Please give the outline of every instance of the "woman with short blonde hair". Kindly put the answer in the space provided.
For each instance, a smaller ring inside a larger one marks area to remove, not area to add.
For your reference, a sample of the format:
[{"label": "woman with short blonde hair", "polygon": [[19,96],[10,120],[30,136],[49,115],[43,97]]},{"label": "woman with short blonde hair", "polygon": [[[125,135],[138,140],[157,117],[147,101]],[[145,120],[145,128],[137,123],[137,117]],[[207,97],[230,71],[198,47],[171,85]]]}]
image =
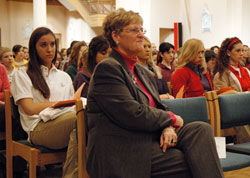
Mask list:
[{"label": "woman with short blonde hair", "polygon": [[[145,31],[143,27],[141,15],[132,11],[127,11],[123,9],[119,9],[106,16],[104,23],[104,33],[111,45],[112,51],[107,58],[98,63],[93,72],[89,85],[87,99],[87,120],[88,136],[87,163],[86,167],[90,177],[99,178],[117,177],[122,178],[157,178],[162,177],[181,178],[222,178],[223,174],[217,154],[211,126],[204,122],[193,122],[189,124],[183,125],[183,119],[179,116],[169,111],[162,103],[159,96],[156,83],[151,73],[138,63],[138,55],[143,49],[143,42]],[[202,155],[202,159],[198,158],[194,155]]]}]

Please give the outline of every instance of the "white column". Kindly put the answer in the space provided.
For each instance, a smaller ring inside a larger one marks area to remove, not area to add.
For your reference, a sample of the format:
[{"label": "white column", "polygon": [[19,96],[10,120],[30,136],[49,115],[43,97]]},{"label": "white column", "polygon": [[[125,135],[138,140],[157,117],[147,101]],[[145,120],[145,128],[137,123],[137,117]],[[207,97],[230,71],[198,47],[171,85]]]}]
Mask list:
[{"label": "white column", "polygon": [[243,5],[242,0],[230,0],[228,1],[229,11],[230,9],[229,13],[231,16],[231,37],[233,37],[235,36],[240,38],[241,40],[242,34],[242,24],[243,14],[242,9]]},{"label": "white column", "polygon": [[47,24],[47,15],[46,4],[46,0],[33,0],[33,25],[34,29],[41,26],[46,26]]}]

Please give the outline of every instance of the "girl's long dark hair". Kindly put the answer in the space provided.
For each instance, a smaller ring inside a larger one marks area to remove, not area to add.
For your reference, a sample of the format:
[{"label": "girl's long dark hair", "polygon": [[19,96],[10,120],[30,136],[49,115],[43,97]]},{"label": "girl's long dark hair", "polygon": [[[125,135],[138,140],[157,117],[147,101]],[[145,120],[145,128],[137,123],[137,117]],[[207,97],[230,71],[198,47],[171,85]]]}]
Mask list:
[{"label": "girl's long dark hair", "polygon": [[22,46],[18,44],[14,46],[13,46],[12,50],[14,54],[14,58],[16,56],[22,47]]},{"label": "girl's long dark hair", "polygon": [[157,65],[162,62],[163,59],[162,58],[160,54],[161,52],[163,55],[164,52],[168,52],[171,48],[174,49],[174,47],[171,43],[165,42],[164,42],[160,44],[159,48],[159,52],[157,58]]},{"label": "girl's long dark hair", "polygon": [[29,52],[30,60],[28,64],[28,66],[27,73],[31,80],[34,88],[40,91],[44,98],[49,98],[50,96],[50,91],[48,86],[42,74],[41,67],[42,64],[43,66],[43,63],[36,50],[36,44],[41,37],[45,35],[51,34],[54,37],[55,41],[55,46],[56,50],[55,52],[55,56],[52,62],[53,63],[54,63],[57,57],[57,45],[55,36],[53,32],[49,29],[45,27],[39,27],[32,32],[29,42]]},{"label": "girl's long dark hair", "polygon": [[89,45],[88,57],[87,62],[87,70],[91,73],[93,73],[94,69],[97,64],[96,59],[97,53],[100,52],[106,51],[109,47],[109,43],[105,38],[104,36],[100,35],[101,36],[97,36],[92,39]]}]

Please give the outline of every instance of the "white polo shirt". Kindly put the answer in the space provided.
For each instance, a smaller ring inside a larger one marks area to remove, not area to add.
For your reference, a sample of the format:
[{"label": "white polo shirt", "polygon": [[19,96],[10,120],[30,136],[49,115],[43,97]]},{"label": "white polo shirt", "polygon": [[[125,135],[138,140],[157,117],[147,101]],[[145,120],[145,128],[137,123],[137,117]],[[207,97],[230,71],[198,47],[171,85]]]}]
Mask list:
[{"label": "white polo shirt", "polygon": [[[50,90],[50,98],[46,100],[39,91],[33,87],[32,83],[27,73],[26,74],[27,68],[26,66],[18,68],[15,72],[12,79],[11,87],[11,91],[15,101],[16,102],[21,99],[28,98],[32,98],[34,102],[53,102],[57,101],[73,99],[74,95],[74,91],[71,79],[68,74],[64,72],[59,70],[53,65],[49,72],[48,68],[42,65],[41,68],[43,76]],[[34,115],[30,116],[25,113],[20,105],[18,105],[19,112],[21,117],[21,123],[24,130],[29,134],[36,126],[40,121],[39,115]]]}]

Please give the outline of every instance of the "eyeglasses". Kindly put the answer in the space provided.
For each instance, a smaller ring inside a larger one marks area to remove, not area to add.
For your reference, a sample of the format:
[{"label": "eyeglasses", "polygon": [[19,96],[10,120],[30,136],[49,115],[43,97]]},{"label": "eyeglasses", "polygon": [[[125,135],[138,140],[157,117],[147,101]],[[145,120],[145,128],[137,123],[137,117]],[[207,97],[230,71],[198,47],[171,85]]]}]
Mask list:
[{"label": "eyeglasses", "polygon": [[146,29],[142,28],[138,29],[139,28],[136,28],[132,29],[122,29],[121,31],[131,32],[137,35],[139,33],[145,34],[146,33]]}]

